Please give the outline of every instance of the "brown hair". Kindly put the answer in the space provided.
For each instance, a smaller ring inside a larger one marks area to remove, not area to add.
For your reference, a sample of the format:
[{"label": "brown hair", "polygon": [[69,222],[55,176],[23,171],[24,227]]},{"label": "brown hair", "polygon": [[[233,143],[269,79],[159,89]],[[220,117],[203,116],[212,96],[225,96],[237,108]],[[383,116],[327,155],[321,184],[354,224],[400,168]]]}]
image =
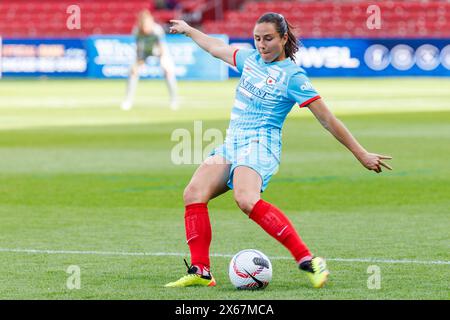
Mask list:
[{"label": "brown hair", "polygon": [[264,14],[257,20],[256,24],[265,23],[274,23],[276,30],[282,38],[286,34],[288,35],[288,39],[284,47],[286,56],[290,58],[291,60],[295,61],[295,54],[299,48],[299,44],[295,36],[292,31],[293,27],[284,17],[283,15],[273,12],[269,12]]}]

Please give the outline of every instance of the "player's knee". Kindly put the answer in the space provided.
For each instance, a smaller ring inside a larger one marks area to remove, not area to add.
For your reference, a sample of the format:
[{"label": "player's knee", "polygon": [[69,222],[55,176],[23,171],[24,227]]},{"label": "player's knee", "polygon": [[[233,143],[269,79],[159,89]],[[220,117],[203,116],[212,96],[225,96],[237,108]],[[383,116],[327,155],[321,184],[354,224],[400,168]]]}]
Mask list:
[{"label": "player's knee", "polygon": [[183,198],[184,204],[187,205],[194,203],[199,203],[206,202],[204,198],[203,200],[201,189],[201,188],[191,184],[190,184],[184,189]]},{"label": "player's knee", "polygon": [[238,206],[245,214],[249,215],[251,212],[254,206],[259,199],[258,196],[255,195],[251,193],[243,191],[235,191],[234,194],[234,198]]}]

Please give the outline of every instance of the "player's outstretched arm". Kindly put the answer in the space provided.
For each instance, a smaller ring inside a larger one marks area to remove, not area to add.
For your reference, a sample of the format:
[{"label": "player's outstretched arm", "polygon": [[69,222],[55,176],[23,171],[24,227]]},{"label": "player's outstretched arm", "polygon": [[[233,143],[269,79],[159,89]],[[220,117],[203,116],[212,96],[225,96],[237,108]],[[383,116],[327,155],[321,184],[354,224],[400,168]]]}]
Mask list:
[{"label": "player's outstretched arm", "polygon": [[169,30],[170,33],[175,34],[183,34],[191,38],[195,42],[203,49],[215,57],[222,60],[228,64],[233,65],[233,54],[236,49],[230,46],[219,39],[211,37],[205,34],[197,29],[190,26],[183,20],[169,20],[172,24]]},{"label": "player's outstretched arm", "polygon": [[381,167],[382,166],[392,171],[392,168],[382,160],[388,160],[393,158],[391,156],[381,155],[369,152],[364,149],[340,120],[336,118],[332,112],[327,107],[321,98],[309,104],[309,108],[314,115],[322,125],[325,128],[339,141],[348,148],[361,163],[365,167],[378,173],[382,172]]}]

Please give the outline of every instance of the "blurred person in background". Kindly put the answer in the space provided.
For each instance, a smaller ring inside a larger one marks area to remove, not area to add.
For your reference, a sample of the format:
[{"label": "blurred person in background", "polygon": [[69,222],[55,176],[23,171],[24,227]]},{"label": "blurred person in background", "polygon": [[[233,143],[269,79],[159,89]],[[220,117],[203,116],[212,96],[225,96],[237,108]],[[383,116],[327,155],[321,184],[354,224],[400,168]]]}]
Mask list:
[{"label": "blurred person in background", "polygon": [[175,67],[166,43],[164,29],[154,21],[154,19],[149,10],[142,10],[138,15],[137,25],[133,29],[133,34],[136,38],[136,61],[132,64],[127,84],[127,88],[126,97],[121,106],[122,110],[131,110],[139,78],[139,69],[144,65],[147,58],[151,57],[155,57],[159,58],[160,65],[163,71],[170,95],[170,108],[174,110],[178,109],[177,88],[177,83],[175,75]]},{"label": "blurred person in background", "polygon": [[177,8],[179,4],[177,0],[156,0],[155,3],[155,7],[158,9],[167,9],[172,10]]}]

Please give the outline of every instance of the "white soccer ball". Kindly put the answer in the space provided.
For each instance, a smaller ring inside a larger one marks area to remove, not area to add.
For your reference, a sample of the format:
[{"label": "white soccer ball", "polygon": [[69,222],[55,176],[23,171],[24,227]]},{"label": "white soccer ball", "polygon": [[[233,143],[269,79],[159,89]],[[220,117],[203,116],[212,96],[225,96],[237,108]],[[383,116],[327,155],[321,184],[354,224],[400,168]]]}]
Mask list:
[{"label": "white soccer ball", "polygon": [[260,251],[253,249],[248,249],[238,252],[232,259],[229,266],[229,277],[231,282],[237,289],[248,290],[263,289],[268,285],[272,278],[272,266],[268,257]]}]

